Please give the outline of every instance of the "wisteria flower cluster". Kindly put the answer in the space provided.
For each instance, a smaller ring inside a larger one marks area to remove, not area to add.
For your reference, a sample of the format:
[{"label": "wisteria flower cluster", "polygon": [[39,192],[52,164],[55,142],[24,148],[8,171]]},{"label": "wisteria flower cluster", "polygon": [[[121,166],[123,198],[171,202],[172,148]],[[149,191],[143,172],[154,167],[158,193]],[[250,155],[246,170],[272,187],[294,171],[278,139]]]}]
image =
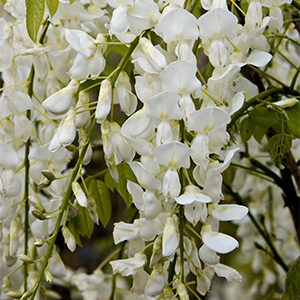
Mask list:
[{"label": "wisteria flower cluster", "polygon": [[[300,262],[299,256],[300,226],[299,116],[300,112],[299,3],[289,0],[240,0],[168,0],[0,0],[0,265],[1,299],[52,299],[60,296],[55,286],[59,285],[69,290],[73,299],[113,300],[198,299],[206,295],[210,299],[237,299],[241,296],[251,299],[261,299],[268,294],[270,299],[297,299]],[[61,234],[69,251],[74,252],[84,236],[90,238],[95,226],[106,227],[115,213],[112,203],[122,198],[133,215],[130,219],[121,216],[113,225],[112,237],[116,248],[89,275],[84,269],[74,270],[63,262],[57,240]],[[252,280],[242,281],[243,268],[248,268],[257,276]],[[222,292],[213,280],[217,277],[226,278]],[[224,255],[238,248],[235,261]],[[101,158],[105,163],[99,166]]]}]

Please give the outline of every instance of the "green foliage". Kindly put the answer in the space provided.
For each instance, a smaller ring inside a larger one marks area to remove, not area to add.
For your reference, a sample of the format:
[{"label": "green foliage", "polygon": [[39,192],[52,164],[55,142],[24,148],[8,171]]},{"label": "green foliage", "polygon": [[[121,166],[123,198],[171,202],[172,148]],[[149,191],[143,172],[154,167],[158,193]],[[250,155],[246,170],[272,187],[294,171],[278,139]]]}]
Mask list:
[{"label": "green foliage", "polygon": [[297,104],[292,107],[288,108],[285,110],[287,114],[288,118],[287,124],[290,131],[296,138],[300,138],[300,102],[297,103]]},{"label": "green foliage", "polygon": [[290,150],[292,141],[292,136],[290,133],[296,135],[298,129],[296,125],[299,121],[299,107],[296,108],[288,112],[289,120],[287,120],[286,115],[280,109],[276,109],[264,107],[256,107],[249,113],[249,117],[245,118],[240,124],[240,134],[243,142],[246,142],[253,136],[259,144],[264,136],[269,130],[276,133],[272,137],[268,139],[268,149],[273,159],[279,163],[285,154],[286,152]]},{"label": "green foliage", "polygon": [[71,232],[73,235],[77,244],[81,246],[82,246],[80,238],[80,236],[84,236],[90,238],[93,232],[94,226],[94,224],[90,217],[89,213],[87,209],[78,205],[77,206],[77,214],[74,218],[69,218],[68,227]]},{"label": "green foliage", "polygon": [[103,226],[105,227],[108,223],[111,217],[112,208],[111,205],[110,193],[107,187],[104,182],[100,180],[93,179],[88,183],[88,188],[89,198],[91,198],[95,201],[97,214]]},{"label": "green foliage", "polygon": [[279,162],[280,162],[284,155],[286,153],[290,150],[292,142],[292,139],[290,135],[282,133],[272,136],[269,140],[268,147],[268,148],[271,155],[273,159]]},{"label": "green foliage", "polygon": [[285,289],[284,293],[282,297],[282,300],[296,300],[300,298],[300,255],[298,258],[292,266],[288,270],[285,282]]},{"label": "green foliage", "polygon": [[6,3],[6,0],[0,0],[3,5]]},{"label": "green foliage", "polygon": [[241,138],[244,143],[248,141],[250,139],[254,132],[255,126],[254,121],[253,123],[249,116],[241,122],[240,126],[240,130]]},{"label": "green foliage", "polygon": [[57,10],[59,2],[59,0],[46,0],[46,3],[51,16],[52,17],[53,17]]},{"label": "green foliage", "polygon": [[115,188],[117,191],[123,199],[127,206],[129,208],[132,202],[132,198],[128,191],[127,190],[127,181],[129,180],[135,182],[137,182],[136,178],[130,167],[126,163],[122,163],[117,166],[117,170],[119,175],[119,182],[115,182],[113,178],[111,176],[109,172],[107,172],[104,179],[105,181],[106,186],[110,188],[113,191]]},{"label": "green foliage", "polygon": [[44,0],[26,0],[26,24],[29,37],[31,38],[33,42],[36,42],[37,38],[38,31],[42,23],[45,7],[45,5]]}]

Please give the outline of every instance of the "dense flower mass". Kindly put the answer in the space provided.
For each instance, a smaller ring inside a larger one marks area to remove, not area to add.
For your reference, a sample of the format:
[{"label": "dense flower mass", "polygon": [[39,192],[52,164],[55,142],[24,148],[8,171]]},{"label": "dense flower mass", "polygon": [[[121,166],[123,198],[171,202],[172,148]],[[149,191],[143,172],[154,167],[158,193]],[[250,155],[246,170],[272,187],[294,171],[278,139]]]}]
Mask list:
[{"label": "dense flower mass", "polygon": [[[0,9],[0,156],[0,298],[42,299],[59,296],[53,286],[60,283],[88,300],[127,299],[135,300],[168,299],[198,299],[219,293],[212,285],[213,277],[223,277],[229,282],[243,280],[238,267],[251,267],[257,278],[247,284],[247,299],[260,299],[267,294],[274,300],[285,291],[285,273],[299,255],[299,143],[299,50],[299,4],[286,0],[277,1],[261,0],[239,1],[201,0],[72,0],[1,0]],[[107,226],[113,212],[110,195],[115,189],[135,212],[133,218],[114,223],[112,235],[116,250],[90,274],[64,266],[56,236],[61,233],[69,250],[73,252],[80,243],[80,236],[91,236],[95,224]],[[227,283],[224,289],[229,296],[219,295],[217,299],[238,299],[242,284]],[[233,263],[224,256],[239,247],[240,263]],[[107,166],[98,170],[97,160],[100,148]],[[233,221],[234,226],[227,225],[227,221]]]}]

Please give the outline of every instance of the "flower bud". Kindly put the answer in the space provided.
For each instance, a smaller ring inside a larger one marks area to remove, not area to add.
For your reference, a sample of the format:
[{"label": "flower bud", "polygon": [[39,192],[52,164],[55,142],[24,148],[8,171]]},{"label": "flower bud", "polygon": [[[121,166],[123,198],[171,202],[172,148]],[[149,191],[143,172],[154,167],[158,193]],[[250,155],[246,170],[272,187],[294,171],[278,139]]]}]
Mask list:
[{"label": "flower bud", "polygon": [[52,95],[47,98],[42,104],[45,109],[50,112],[56,115],[61,115],[67,112],[72,102],[74,96],[78,88],[79,84],[79,82],[74,80],[71,80],[69,84],[64,88],[58,91]]},{"label": "flower bud", "polygon": [[76,136],[76,127],[75,122],[76,118],[76,114],[74,110],[70,110],[67,114],[63,121],[62,126],[59,133],[59,143],[63,145],[63,146],[67,146],[71,144],[74,140]]},{"label": "flower bud", "polygon": [[31,195],[29,195],[29,200],[31,205],[35,208],[43,213],[45,212],[45,209],[42,204],[40,200],[37,196]]},{"label": "flower bud", "polygon": [[47,178],[46,177],[43,181],[38,184],[39,188],[46,188],[51,185],[51,181]]},{"label": "flower bud", "polygon": [[87,207],[87,199],[85,194],[81,188],[81,187],[78,182],[72,182],[72,190],[74,194],[76,199],[80,206],[85,207]]},{"label": "flower bud", "polygon": [[24,300],[29,298],[32,294],[32,292],[30,291],[25,292],[22,296],[21,299],[22,300]]},{"label": "flower bud", "polygon": [[112,88],[110,80],[106,79],[102,81],[101,86],[99,91],[98,102],[96,109],[95,116],[97,123],[102,123],[110,112],[112,97]]},{"label": "flower bud", "polygon": [[38,247],[42,247],[44,245],[44,241],[40,239],[38,241],[37,239],[34,243],[35,246]]},{"label": "flower bud", "polygon": [[41,172],[45,177],[51,181],[53,181],[57,178],[55,176],[51,171],[47,170],[42,170]]},{"label": "flower bud", "polygon": [[173,217],[169,217],[166,219],[166,223],[163,232],[162,248],[162,252],[163,256],[171,256],[175,253],[178,246],[179,240],[177,231],[175,221]]},{"label": "flower bud", "polygon": [[9,297],[17,299],[20,299],[22,297],[22,293],[17,292],[13,291],[9,291],[6,295]]},{"label": "flower bud", "polygon": [[62,232],[65,242],[67,245],[70,251],[75,251],[76,247],[76,242],[72,234],[69,229],[65,226],[62,227]]},{"label": "flower bud", "polygon": [[34,261],[33,259],[28,256],[24,254],[18,254],[17,257],[18,259],[24,262],[29,263],[33,263]]},{"label": "flower bud", "polygon": [[45,216],[40,210],[36,209],[32,211],[32,215],[34,216],[40,220],[45,220],[46,218]]}]

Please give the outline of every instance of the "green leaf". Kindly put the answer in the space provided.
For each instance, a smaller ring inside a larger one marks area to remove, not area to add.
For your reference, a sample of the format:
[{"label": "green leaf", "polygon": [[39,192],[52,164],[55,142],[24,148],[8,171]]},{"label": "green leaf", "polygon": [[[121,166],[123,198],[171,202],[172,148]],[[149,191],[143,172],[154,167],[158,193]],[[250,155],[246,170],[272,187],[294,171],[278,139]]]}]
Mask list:
[{"label": "green leaf", "polygon": [[73,235],[78,245],[82,246],[81,241],[79,236],[85,236],[89,238],[90,238],[93,232],[94,226],[94,224],[90,217],[87,209],[78,205],[77,206],[77,214],[74,218],[69,218],[68,227]]},{"label": "green leaf", "polygon": [[292,142],[292,139],[290,135],[286,134],[276,134],[269,139],[268,146],[270,153],[274,160],[276,160],[280,162],[286,152],[290,150]]},{"label": "green leaf", "polygon": [[258,143],[261,143],[261,141],[263,137],[266,133],[267,132],[267,128],[265,127],[261,127],[263,126],[256,125],[254,129],[253,136]]},{"label": "green leaf", "polygon": [[104,181],[107,187],[113,192],[115,188],[116,183],[110,174],[109,170],[108,172],[106,172],[104,177]]},{"label": "green leaf", "polygon": [[288,121],[287,123],[290,131],[295,137],[300,138],[300,102],[297,103],[297,104],[292,107],[288,108],[285,110],[288,116]]},{"label": "green leaf", "polygon": [[51,16],[52,17],[53,17],[57,10],[59,2],[59,0],[46,0],[46,3]]},{"label": "green leaf", "polygon": [[111,217],[112,208],[111,206],[110,193],[107,187],[103,181],[94,179],[89,182],[88,187],[89,197],[91,197],[95,200],[97,212],[99,218],[104,227],[107,225]]},{"label": "green leaf", "polygon": [[115,182],[113,178],[111,176],[109,172],[107,172],[104,179],[107,186],[112,190],[113,190],[113,186],[115,188],[122,198],[127,206],[129,208],[132,202],[132,198],[130,194],[127,190],[127,184],[128,180],[135,182],[137,182],[136,178],[130,167],[129,167],[127,163],[122,163],[117,166],[117,170],[119,175],[119,182]]},{"label": "green leaf", "polygon": [[252,121],[256,125],[258,125],[264,127],[269,128],[277,122],[278,122],[278,113],[270,109],[263,107],[259,107],[261,108],[257,108],[252,111],[251,112],[250,117]]},{"label": "green leaf", "polygon": [[3,5],[5,5],[5,4],[7,0],[0,0]]},{"label": "green leaf", "polygon": [[285,282],[285,289],[284,293],[282,297],[282,300],[296,300],[300,298],[300,255],[297,260],[294,263],[288,270]]},{"label": "green leaf", "polygon": [[255,124],[250,118],[246,118],[241,122],[240,127],[240,132],[242,140],[244,143],[248,141],[251,137],[253,134],[255,128]]},{"label": "green leaf", "polygon": [[80,237],[80,236],[76,228],[75,223],[73,220],[74,219],[70,219],[68,223],[68,226],[67,226],[75,239],[76,243],[81,247],[82,247],[82,243]]},{"label": "green leaf", "polygon": [[43,19],[44,12],[45,6],[44,0],[26,0],[26,25],[29,37],[31,38],[33,42],[36,42],[38,31]]}]

